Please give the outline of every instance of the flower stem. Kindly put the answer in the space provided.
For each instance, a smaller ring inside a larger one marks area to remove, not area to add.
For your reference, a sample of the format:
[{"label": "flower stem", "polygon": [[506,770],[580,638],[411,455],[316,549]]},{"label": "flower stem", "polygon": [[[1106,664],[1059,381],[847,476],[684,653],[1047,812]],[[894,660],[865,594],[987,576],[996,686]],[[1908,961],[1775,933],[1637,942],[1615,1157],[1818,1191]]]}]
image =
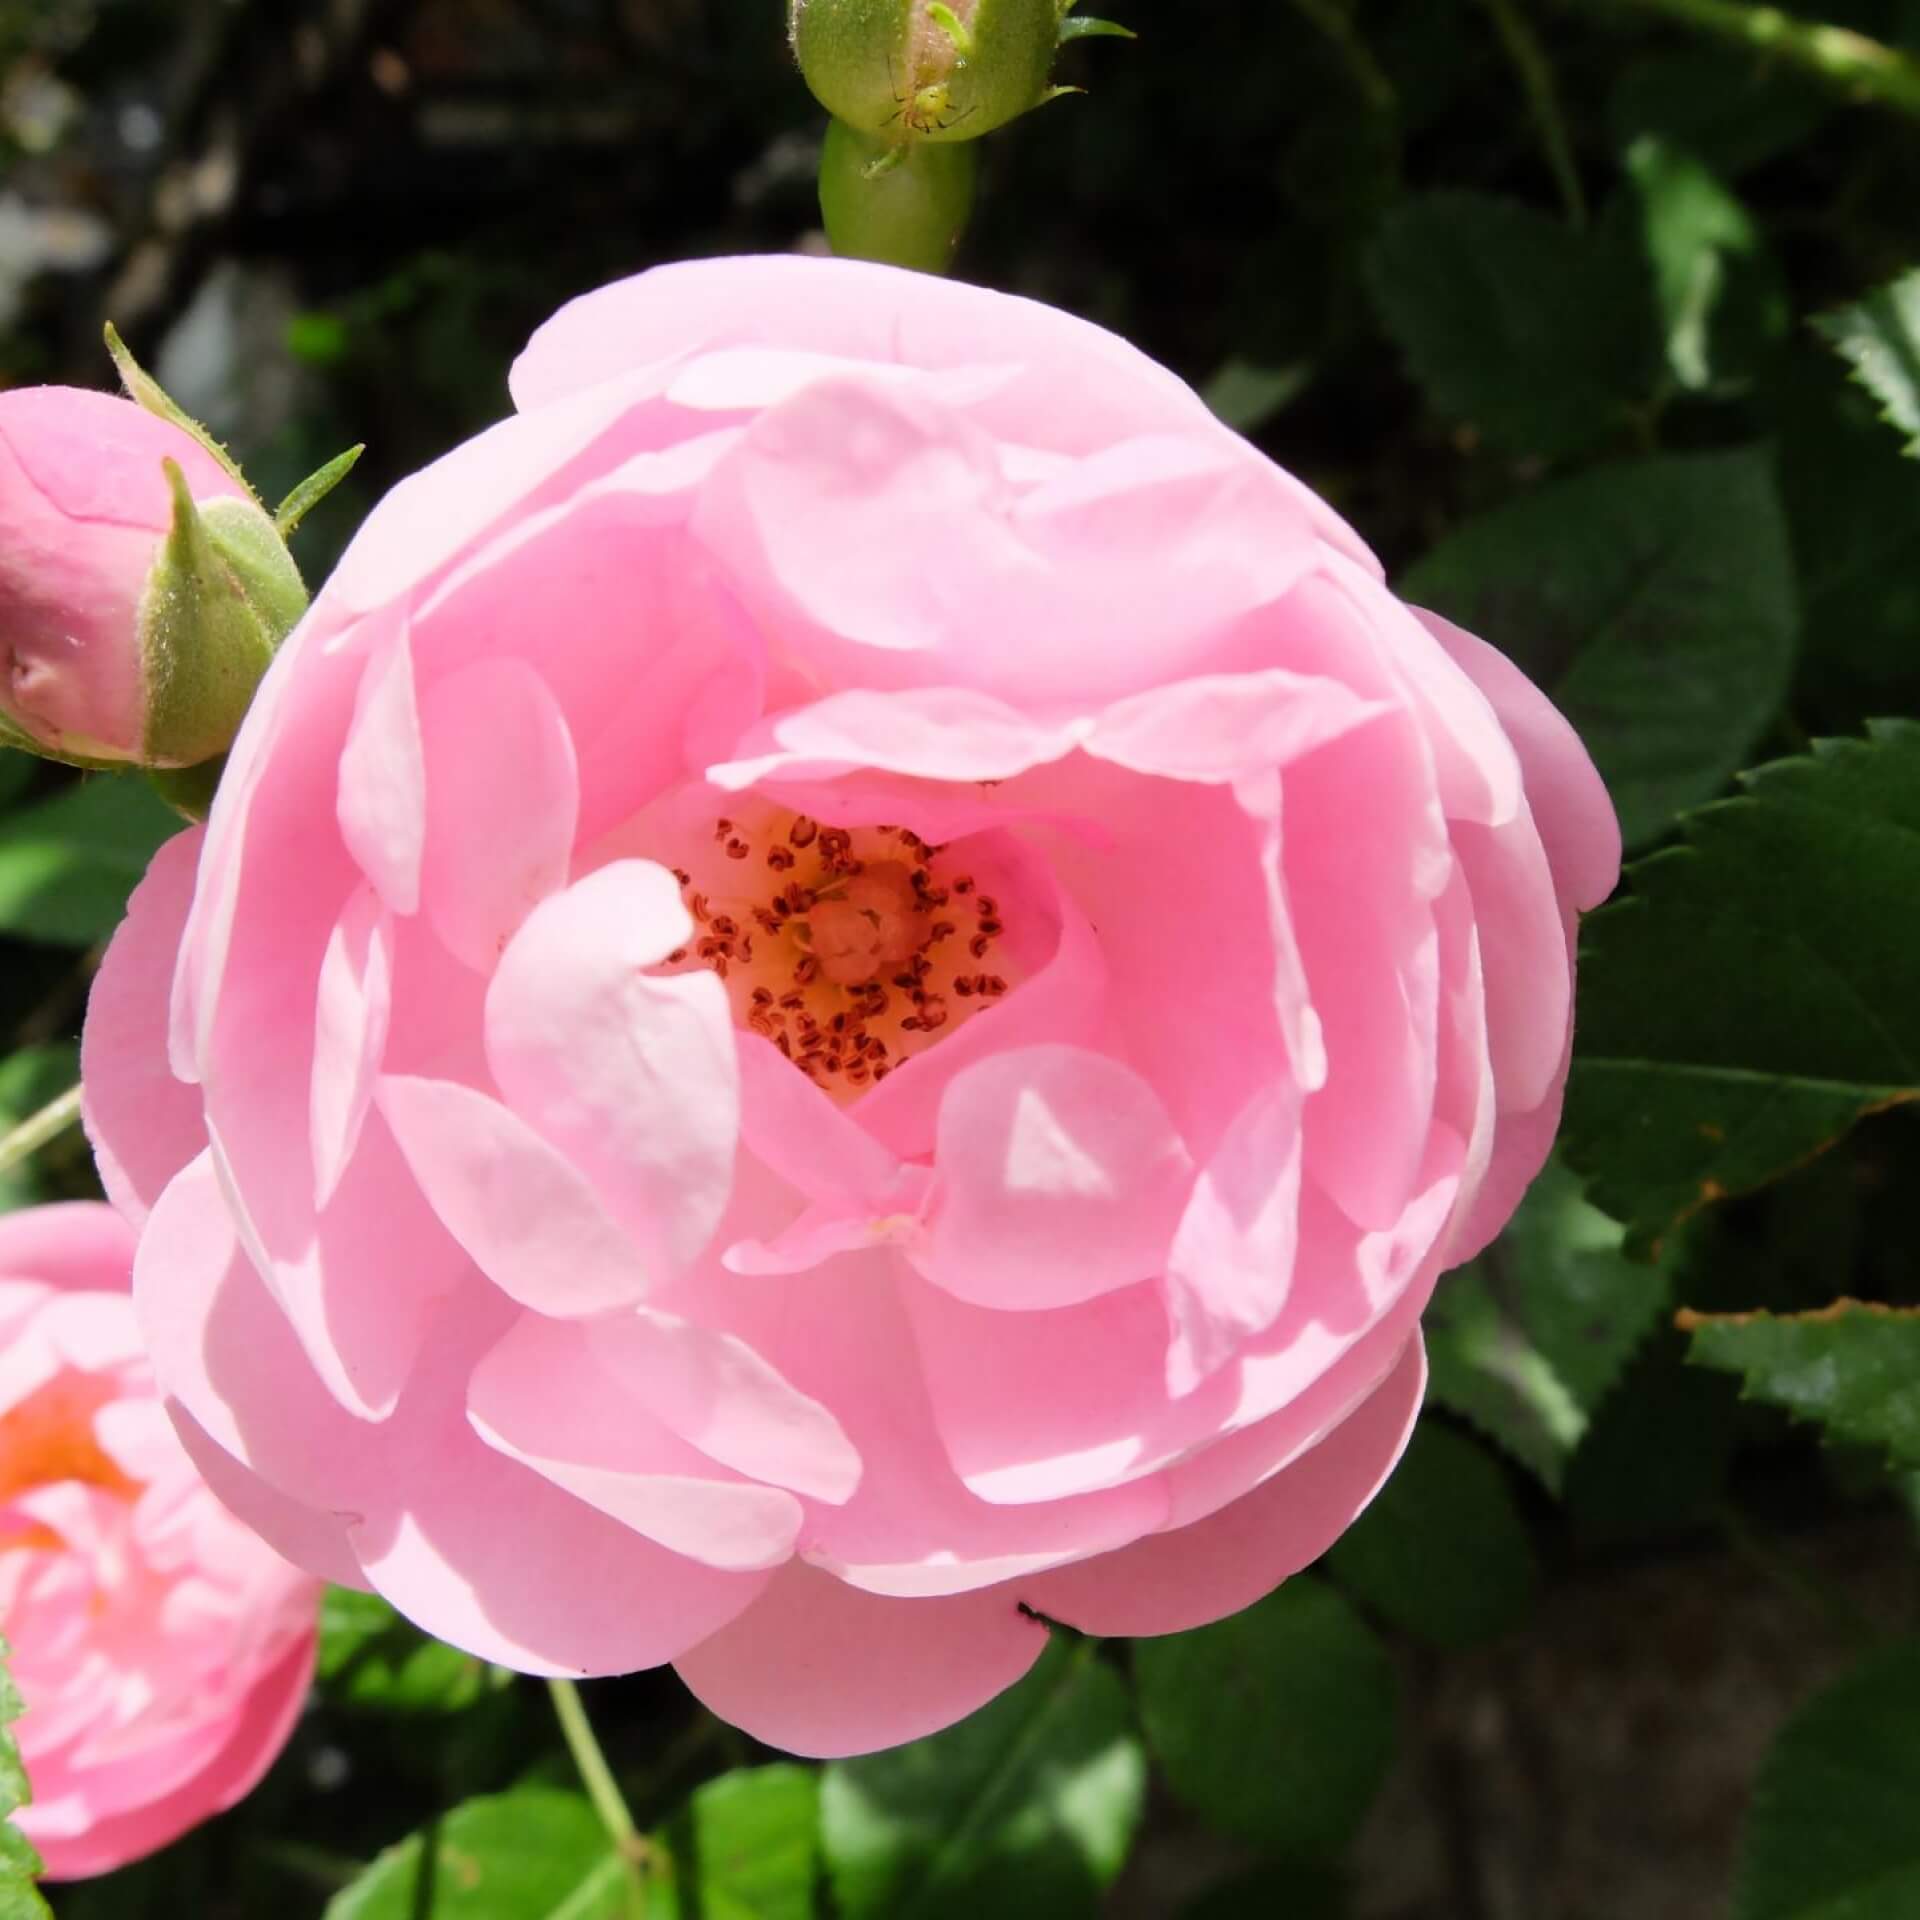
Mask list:
[{"label": "flower stem", "polygon": [[81,1117],[82,1088],[76,1085],[0,1137],[0,1174],[6,1173],[60,1136]]},{"label": "flower stem", "polygon": [[647,1902],[644,1864],[653,1849],[637,1829],[630,1811],[602,1751],[574,1682],[555,1677],[546,1682],[559,1724],[590,1801],[628,1873],[631,1888],[630,1911],[633,1920],[644,1920]]},{"label": "flower stem", "polygon": [[1872,101],[1920,119],[1920,61],[1848,28],[1801,19],[1772,6],[1744,4],[1744,0],[1609,0],[1609,4],[1630,6],[1661,15],[1757,53],[1772,55],[1799,67],[1858,100]]}]

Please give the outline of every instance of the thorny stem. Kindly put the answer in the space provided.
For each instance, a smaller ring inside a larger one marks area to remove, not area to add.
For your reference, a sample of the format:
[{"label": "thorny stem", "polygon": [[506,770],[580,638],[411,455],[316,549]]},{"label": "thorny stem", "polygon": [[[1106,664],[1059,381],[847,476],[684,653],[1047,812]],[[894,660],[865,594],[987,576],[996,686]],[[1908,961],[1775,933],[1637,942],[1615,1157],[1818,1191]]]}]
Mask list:
[{"label": "thorny stem", "polygon": [[0,1174],[6,1173],[60,1136],[81,1117],[82,1088],[76,1085],[0,1137]]},{"label": "thorny stem", "polygon": [[547,1684],[561,1730],[593,1807],[629,1874],[631,1920],[645,1920],[647,1904],[645,1866],[653,1851],[651,1843],[638,1832],[629,1809],[603,1753],[574,1682],[552,1677]]},{"label": "thorny stem", "polygon": [[1920,61],[1852,30],[1799,18],[1772,6],[1745,4],[1743,0],[1607,0],[1607,4],[1659,14],[1757,53],[1773,55],[1808,72],[1855,99],[1875,102],[1920,119]]}]

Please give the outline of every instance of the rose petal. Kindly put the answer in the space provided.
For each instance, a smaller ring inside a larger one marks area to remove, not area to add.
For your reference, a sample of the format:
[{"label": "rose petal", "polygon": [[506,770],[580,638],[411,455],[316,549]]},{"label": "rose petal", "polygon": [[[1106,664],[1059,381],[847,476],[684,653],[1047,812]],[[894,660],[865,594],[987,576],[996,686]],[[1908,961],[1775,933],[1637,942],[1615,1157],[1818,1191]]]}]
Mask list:
[{"label": "rose petal", "polygon": [[315,1049],[310,1108],[316,1209],[326,1208],[357,1145],[386,1042],[391,1007],[393,964],[391,916],[372,887],[362,888],[351,898],[336,924],[321,965],[315,1020]]},{"label": "rose petal", "polygon": [[920,1262],[931,1280],[963,1300],[1003,1309],[1032,1310],[1070,1305],[1160,1273],[1195,1176],[1192,1162],[1150,1084],[1120,1063],[1080,1048],[1041,1045],[997,1053],[953,1078],[942,1101],[935,1160],[936,1195]]},{"label": "rose petal", "polygon": [[462,669],[432,686],[422,701],[421,727],[428,773],[426,835],[421,872],[421,902],[443,944],[477,971],[491,973],[504,947],[531,909],[566,882],[578,818],[578,775],[565,717],[543,679],[521,660],[501,659]]},{"label": "rose petal", "polygon": [[708,972],[658,978],[645,972],[691,939],[693,925],[671,873],[650,861],[620,861],[599,869],[535,908],[503,954],[487,998],[485,1044],[495,1077],[513,1111],[585,1176],[657,1272],[687,1264],[713,1235],[729,1193],[740,1106],[732,1024],[725,988]]},{"label": "rose petal", "polygon": [[1022,1677],[1045,1649],[1045,1630],[1019,1611],[1004,1588],[948,1597],[895,1600],[864,1593],[809,1567],[794,1562],[777,1574],[764,1595],[734,1622],[674,1662],[685,1684],[712,1712],[766,1744],[809,1757],[829,1758],[861,1753],[922,1737],[960,1720]]}]

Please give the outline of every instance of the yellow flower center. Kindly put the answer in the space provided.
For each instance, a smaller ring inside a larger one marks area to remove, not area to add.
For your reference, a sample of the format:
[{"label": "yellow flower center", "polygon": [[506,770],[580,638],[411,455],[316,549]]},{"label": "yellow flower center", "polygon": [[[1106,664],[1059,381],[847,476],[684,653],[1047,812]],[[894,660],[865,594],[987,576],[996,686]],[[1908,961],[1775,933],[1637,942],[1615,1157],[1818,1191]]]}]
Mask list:
[{"label": "yellow flower center", "polygon": [[752,807],[714,821],[710,848],[692,865],[673,869],[697,929],[693,943],[668,957],[671,969],[706,967],[726,983],[737,1022],[769,1040],[817,1084],[838,1099],[855,1099],[928,1045],[1010,991],[994,954],[1004,932],[997,901],[941,849],[901,826],[838,829],[784,810]]}]

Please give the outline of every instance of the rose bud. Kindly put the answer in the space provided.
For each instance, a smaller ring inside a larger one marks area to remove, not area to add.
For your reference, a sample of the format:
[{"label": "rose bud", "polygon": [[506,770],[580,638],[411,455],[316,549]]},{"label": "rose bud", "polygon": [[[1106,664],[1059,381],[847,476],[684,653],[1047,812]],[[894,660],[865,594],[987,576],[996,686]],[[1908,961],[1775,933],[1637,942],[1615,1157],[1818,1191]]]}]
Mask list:
[{"label": "rose bud", "polygon": [[789,40],[809,86],[826,111],[858,133],[893,144],[972,140],[1072,89],[1049,84],[1056,54],[1063,41],[1092,34],[1126,34],[1111,22],[1071,17],[1072,0],[834,0],[789,0]]},{"label": "rose bud", "polygon": [[95,1876],[151,1853],[246,1795],[284,1746],[304,1699],[314,1660],[318,1583],[274,1554],[214,1499],[170,1424],[144,1355],[128,1289],[135,1235],[109,1207],[74,1202],[0,1216],[0,1611],[25,1712],[14,1727],[34,1798],[15,1818],[56,1880]]},{"label": "rose bud", "polygon": [[710,1708],[769,1743],[821,1756],[909,1741],[963,1716],[1030,1668],[1053,1620],[1095,1635],[1181,1631],[1244,1607],[1326,1550],[1393,1469],[1423,1394],[1419,1316],[1438,1276],[1496,1233],[1549,1151],[1568,1067],[1575,917],[1614,886],[1620,842],[1607,795],[1572,730],[1506,658],[1397,598],[1354,530],[1132,346],[1066,313],[976,287],[846,260],[766,257],[675,265],[585,296],[548,321],[513,370],[516,414],[404,482],[374,510],[263,687],[206,827],[162,849],[93,985],[83,1057],[89,1126],[110,1194],[143,1228],[136,1295],[160,1380],[222,1495],[303,1565],[370,1584],[436,1636],[526,1672],[610,1673],[671,1661]]},{"label": "rose bud", "polygon": [[277,643],[305,608],[306,594],[279,532],[239,479],[191,431],[126,399],[88,390],[44,386],[0,392],[0,642],[6,666],[0,685],[0,742],[82,765],[194,766],[226,751]]}]

